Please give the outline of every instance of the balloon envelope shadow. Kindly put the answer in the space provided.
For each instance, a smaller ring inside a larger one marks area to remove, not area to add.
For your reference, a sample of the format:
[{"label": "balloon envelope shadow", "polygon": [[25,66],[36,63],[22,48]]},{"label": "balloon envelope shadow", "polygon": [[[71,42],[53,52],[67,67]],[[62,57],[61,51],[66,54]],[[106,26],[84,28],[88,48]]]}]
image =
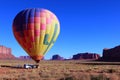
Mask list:
[{"label": "balloon envelope shadow", "polygon": [[24,69],[24,67],[20,65],[15,66],[5,65],[1,65],[1,67],[12,68],[20,69]]},{"label": "balloon envelope shadow", "polygon": [[24,64],[24,66],[19,65],[15,66],[5,65],[1,65],[1,67],[13,68],[20,69],[32,69],[39,68],[39,65],[28,64]]}]

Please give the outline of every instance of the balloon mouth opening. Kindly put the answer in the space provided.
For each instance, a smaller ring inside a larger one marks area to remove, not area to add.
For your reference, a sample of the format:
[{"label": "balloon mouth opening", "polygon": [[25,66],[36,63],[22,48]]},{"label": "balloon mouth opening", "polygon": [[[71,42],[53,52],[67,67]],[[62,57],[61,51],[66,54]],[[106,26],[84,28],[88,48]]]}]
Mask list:
[{"label": "balloon mouth opening", "polygon": [[36,63],[39,63],[41,61],[39,60],[35,60]]},{"label": "balloon mouth opening", "polygon": [[32,59],[37,63],[39,63],[40,60],[43,59],[43,56],[39,55],[41,56],[31,56]]}]

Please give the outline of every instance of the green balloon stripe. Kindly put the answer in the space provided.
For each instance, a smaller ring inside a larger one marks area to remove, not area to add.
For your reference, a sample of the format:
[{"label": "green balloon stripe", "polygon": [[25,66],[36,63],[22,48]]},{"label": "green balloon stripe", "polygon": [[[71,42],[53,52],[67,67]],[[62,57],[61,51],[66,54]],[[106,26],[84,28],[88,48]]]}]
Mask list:
[{"label": "green balloon stripe", "polygon": [[48,45],[47,49],[44,51],[43,56],[49,48],[52,43],[54,44],[55,41],[54,40],[55,37],[58,29],[58,24],[55,24],[55,27],[53,35],[51,40],[49,44],[48,39],[49,35],[46,34],[46,35],[45,39],[46,37],[45,44],[46,45]]},{"label": "green balloon stripe", "polygon": [[49,45],[48,38],[49,38],[49,34],[45,34],[44,43],[44,45]]}]

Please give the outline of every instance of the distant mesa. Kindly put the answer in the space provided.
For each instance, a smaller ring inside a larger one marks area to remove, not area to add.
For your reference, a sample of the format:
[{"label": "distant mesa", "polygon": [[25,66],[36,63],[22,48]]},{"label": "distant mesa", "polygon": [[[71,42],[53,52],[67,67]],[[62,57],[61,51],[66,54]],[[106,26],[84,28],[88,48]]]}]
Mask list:
[{"label": "distant mesa", "polygon": [[[33,59],[29,56],[19,56],[18,59],[21,59],[24,60],[22,59],[27,60]],[[44,60],[44,56],[43,58],[40,60]]]},{"label": "distant mesa", "polygon": [[118,46],[117,46],[113,48],[108,49],[108,48],[103,49],[103,57],[101,59],[105,61],[120,61],[120,45]]},{"label": "distant mesa", "polygon": [[95,60],[100,58],[100,55],[96,53],[91,53],[85,52],[87,53],[79,53],[75,55],[74,54],[72,59],[75,60],[90,59],[91,59]]},{"label": "distant mesa", "polygon": [[[93,60],[108,61],[115,61],[120,62],[120,45],[113,48],[108,49],[110,48],[104,48],[103,51],[103,55],[101,58],[99,54],[95,53],[90,53],[88,52],[84,53],[80,53],[73,55],[74,56],[70,59],[64,59],[64,58],[57,54],[52,56],[52,59],[50,60],[71,60],[71,59],[74,60],[82,60],[89,59]],[[2,45],[0,45],[0,59],[31,59],[31,57],[29,56],[21,56],[17,58],[12,54],[12,49],[4,46]],[[41,60],[46,60],[44,58]]]},{"label": "distant mesa", "polygon": [[15,57],[12,53],[12,52],[11,48],[8,48],[2,45],[0,45],[0,59],[15,59]]},{"label": "distant mesa", "polygon": [[29,56],[19,56],[19,59],[31,59],[31,57]]},{"label": "distant mesa", "polygon": [[64,58],[57,54],[52,56],[52,60],[64,60]]}]

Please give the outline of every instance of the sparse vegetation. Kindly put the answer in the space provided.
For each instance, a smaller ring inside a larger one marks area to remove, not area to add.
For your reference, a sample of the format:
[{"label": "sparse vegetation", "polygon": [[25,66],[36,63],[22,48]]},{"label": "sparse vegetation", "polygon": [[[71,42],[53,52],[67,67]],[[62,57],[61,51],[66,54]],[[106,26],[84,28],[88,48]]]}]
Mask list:
[{"label": "sparse vegetation", "polygon": [[[77,61],[72,60],[66,61],[42,61],[39,63],[40,67],[41,68],[31,69],[25,69],[21,68],[9,67],[10,66],[22,66],[27,63],[30,64],[35,64],[35,62],[31,60],[0,60],[0,80],[120,80],[120,66],[118,65],[119,63],[112,63],[111,64],[100,62],[96,62],[92,61],[92,62],[87,61],[83,61],[75,60]],[[4,66],[7,65],[6,67]],[[100,65],[101,64],[103,65]],[[112,65],[113,64],[115,65]]]},{"label": "sparse vegetation", "polygon": [[91,77],[91,80],[110,80],[110,78],[105,77],[107,76],[102,75],[94,76],[93,74]]}]

